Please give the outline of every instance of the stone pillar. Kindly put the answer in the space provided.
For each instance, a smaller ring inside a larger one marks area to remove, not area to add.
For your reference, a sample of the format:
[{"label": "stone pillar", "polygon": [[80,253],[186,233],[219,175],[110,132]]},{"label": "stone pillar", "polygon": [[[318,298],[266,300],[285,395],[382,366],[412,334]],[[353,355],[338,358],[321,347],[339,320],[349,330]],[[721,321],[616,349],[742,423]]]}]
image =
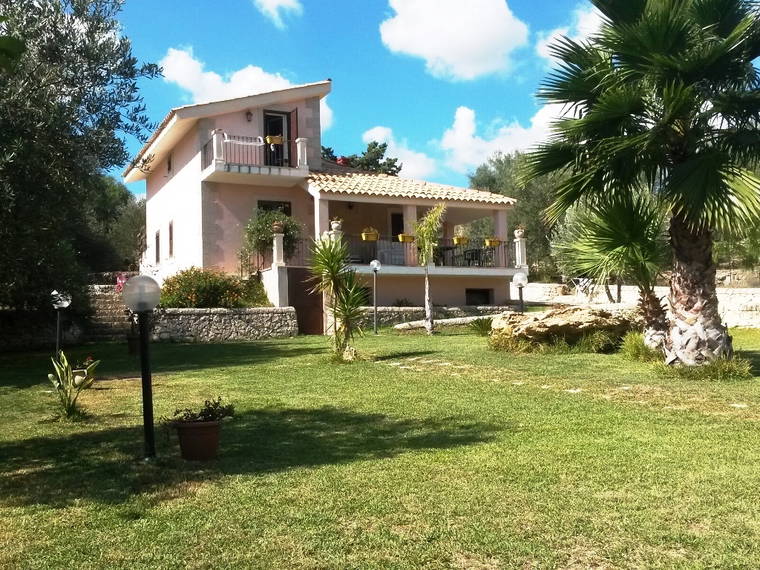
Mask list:
[{"label": "stone pillar", "polygon": [[[403,210],[404,233],[414,235],[415,231],[415,225],[417,221],[417,205],[404,205]],[[413,243],[404,243],[404,257],[406,266],[416,266],[418,263],[417,249]]]},{"label": "stone pillar", "polygon": [[314,223],[315,239],[319,239],[323,234],[323,233],[328,231],[330,226],[329,213],[329,201],[319,197],[314,197]]},{"label": "stone pillar", "polygon": [[272,266],[285,266],[284,251],[284,233],[273,233],[273,251]]},{"label": "stone pillar", "polygon": [[307,143],[309,139],[302,137],[296,139],[297,157],[297,168],[308,168]]},{"label": "stone pillar", "polygon": [[515,249],[515,267],[518,268],[524,269],[528,267],[527,260],[526,239],[523,237],[517,237],[514,239]]},{"label": "stone pillar", "polygon": [[224,131],[221,129],[215,129],[213,133],[213,143],[212,141],[213,149],[213,155],[214,163],[220,165],[224,165],[225,161],[224,150]]},{"label": "stone pillar", "polygon": [[507,214],[506,210],[495,210],[492,212],[492,216],[494,227],[494,237],[495,237],[503,241],[508,241],[507,226]]}]

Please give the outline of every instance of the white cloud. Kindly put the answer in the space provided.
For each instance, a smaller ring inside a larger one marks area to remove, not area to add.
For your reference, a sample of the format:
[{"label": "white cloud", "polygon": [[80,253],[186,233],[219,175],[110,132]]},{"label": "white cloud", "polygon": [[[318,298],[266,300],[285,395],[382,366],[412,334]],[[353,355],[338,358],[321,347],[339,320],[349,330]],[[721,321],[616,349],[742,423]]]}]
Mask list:
[{"label": "white cloud", "polygon": [[362,138],[365,144],[374,141],[388,144],[386,156],[399,159],[403,166],[400,172],[401,176],[412,178],[423,179],[434,174],[437,168],[435,160],[424,153],[412,150],[407,146],[406,141],[397,141],[394,136],[392,129],[382,126],[376,126],[364,132]]},{"label": "white cloud", "polygon": [[271,20],[276,27],[280,29],[284,29],[285,25],[282,15],[288,13],[292,15],[299,15],[303,13],[303,8],[299,0],[253,0],[255,7],[264,15]]},{"label": "white cloud", "polygon": [[493,130],[486,136],[477,135],[476,111],[461,105],[456,111],[452,126],[445,131],[440,143],[441,147],[447,154],[447,166],[456,172],[465,173],[483,163],[496,152],[508,153],[525,150],[547,139],[550,134],[551,122],[562,115],[562,107],[558,105],[545,105],[531,118],[529,126],[524,126],[516,121]]},{"label": "white cloud", "polygon": [[539,32],[535,49],[537,54],[551,64],[555,61],[550,52],[549,46],[553,44],[556,40],[564,36],[568,37],[577,42],[588,38],[600,30],[603,19],[601,13],[594,7],[585,3],[580,5],[573,11],[571,23],[569,25],[549,31]]},{"label": "white cloud", "polygon": [[[192,48],[183,49],[169,48],[164,58],[159,62],[162,67],[165,80],[176,84],[187,92],[193,103],[199,103],[233,98],[292,87],[292,82],[278,73],[270,73],[259,67],[250,65],[223,76],[213,71],[204,71],[204,63],[193,56]],[[323,131],[329,129],[333,122],[333,114],[324,97],[321,101],[321,126]]]},{"label": "white cloud", "polygon": [[437,77],[458,80],[470,80],[485,75],[511,69],[511,53],[528,42],[528,26],[513,14],[505,0],[389,0],[390,6],[396,14],[381,23],[380,31],[383,44],[393,52],[419,57],[425,60],[427,72]]}]

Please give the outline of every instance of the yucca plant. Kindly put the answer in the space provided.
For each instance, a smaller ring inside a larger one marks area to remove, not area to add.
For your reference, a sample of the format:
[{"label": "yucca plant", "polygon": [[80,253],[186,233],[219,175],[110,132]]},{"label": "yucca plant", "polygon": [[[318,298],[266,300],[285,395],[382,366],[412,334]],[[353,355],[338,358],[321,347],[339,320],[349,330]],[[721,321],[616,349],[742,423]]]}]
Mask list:
[{"label": "yucca plant", "polygon": [[552,244],[553,250],[565,268],[576,274],[592,278],[598,282],[606,282],[611,278],[622,278],[635,284],[639,290],[639,305],[644,318],[646,345],[653,349],[662,349],[667,332],[666,313],[654,290],[656,280],[665,266],[668,258],[667,240],[665,233],[665,210],[656,200],[647,194],[641,193],[637,195],[625,194],[610,202],[604,202],[587,207],[577,206],[567,218],[563,230],[558,232]]},{"label": "yucca plant", "polygon": [[596,205],[646,188],[658,196],[669,210],[669,234],[673,261],[670,296],[673,320],[665,343],[669,361],[691,365],[700,364],[732,353],[731,338],[721,320],[715,288],[715,266],[712,256],[714,231],[754,227],[760,219],[760,181],[751,171],[760,161],[760,82],[753,62],[760,54],[760,9],[754,0],[591,0],[604,19],[599,32],[586,40],[558,39],[551,48],[558,65],[541,87],[538,96],[564,110],[564,117],[555,123],[552,138],[528,156],[530,177],[563,171],[568,176],[557,187],[547,218],[555,221],[574,204]]},{"label": "yucca plant", "polygon": [[81,414],[77,401],[81,391],[91,386],[94,380],[94,372],[101,360],[89,362],[85,368],[74,370],[62,350],[51,358],[54,369],[54,374],[48,374],[48,378],[55,388],[63,415],[67,418],[75,417]]},{"label": "yucca plant", "polygon": [[419,263],[424,269],[424,282],[425,292],[424,296],[425,312],[425,329],[429,335],[433,333],[434,326],[432,300],[430,292],[429,275],[429,264],[433,262],[436,248],[438,247],[438,240],[446,210],[445,204],[438,204],[427,212],[425,216],[416,223],[415,231],[418,248],[418,257]]},{"label": "yucca plant", "polygon": [[359,330],[359,321],[362,315],[362,308],[366,303],[365,293],[354,271],[348,263],[349,252],[346,242],[339,238],[326,237],[315,240],[312,248],[311,271],[314,284],[313,291],[324,295],[327,307],[332,314],[332,330],[333,350],[336,358],[343,359],[348,354],[353,352],[351,343],[357,330]]}]

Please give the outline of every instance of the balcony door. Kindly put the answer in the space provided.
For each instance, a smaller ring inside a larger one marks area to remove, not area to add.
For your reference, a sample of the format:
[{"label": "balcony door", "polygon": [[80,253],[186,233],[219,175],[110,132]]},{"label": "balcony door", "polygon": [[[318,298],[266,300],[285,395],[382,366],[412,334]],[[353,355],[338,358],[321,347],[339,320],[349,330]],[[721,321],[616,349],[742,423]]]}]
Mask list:
[{"label": "balcony door", "polygon": [[297,129],[297,109],[290,112],[264,111],[264,135],[266,143],[265,148],[265,164],[269,166],[296,166],[295,161],[296,153],[295,140],[298,136]]}]

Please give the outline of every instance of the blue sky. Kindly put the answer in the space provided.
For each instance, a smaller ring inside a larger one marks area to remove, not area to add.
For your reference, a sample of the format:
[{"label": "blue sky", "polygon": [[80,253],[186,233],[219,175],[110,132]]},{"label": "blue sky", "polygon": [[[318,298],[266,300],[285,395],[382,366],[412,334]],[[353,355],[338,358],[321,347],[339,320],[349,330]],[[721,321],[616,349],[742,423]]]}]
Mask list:
[{"label": "blue sky", "polygon": [[[226,0],[222,3],[196,0],[127,0],[120,16],[123,32],[131,39],[135,55],[141,60],[162,63],[165,77],[141,83],[149,117],[159,122],[171,107],[218,98],[231,97],[330,78],[334,86],[327,102],[332,119],[323,131],[323,144],[334,148],[338,155],[360,152],[371,138],[388,142],[391,153],[404,161],[402,175],[467,186],[467,174],[494,152],[527,148],[545,136],[548,123],[556,113],[535,98],[535,89],[551,67],[545,44],[559,33],[579,38],[592,33],[600,20],[584,0]],[[129,186],[134,193],[144,193],[142,182]],[[136,152],[141,144],[131,139],[130,150]]]}]

